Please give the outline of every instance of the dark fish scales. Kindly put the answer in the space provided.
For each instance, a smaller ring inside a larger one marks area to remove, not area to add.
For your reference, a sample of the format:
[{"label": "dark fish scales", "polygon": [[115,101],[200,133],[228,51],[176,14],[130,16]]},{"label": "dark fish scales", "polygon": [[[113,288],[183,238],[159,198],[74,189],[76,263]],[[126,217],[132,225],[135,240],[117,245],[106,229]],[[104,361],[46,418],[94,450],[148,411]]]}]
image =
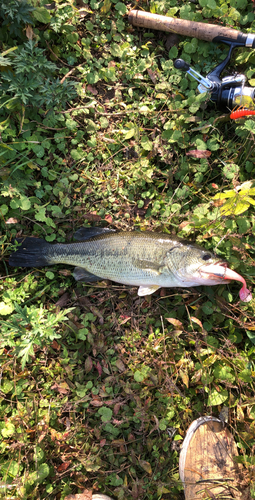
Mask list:
[{"label": "dark fish scales", "polygon": [[[186,240],[163,233],[141,232],[116,232],[112,230],[99,228],[80,228],[75,234],[75,238],[81,241],[68,244],[51,244],[41,239],[28,237],[21,241],[21,246],[11,256],[8,263],[12,266],[29,267],[36,267],[61,263],[75,266],[74,274],[75,280],[90,281],[96,281],[102,279],[109,279],[123,284],[139,286],[138,295],[149,295],[161,287],[187,287],[203,285],[214,285],[234,279],[238,279],[243,282],[246,290],[246,285],[243,279],[233,271],[228,270],[226,262],[210,252]],[[249,297],[243,293],[243,297]]]}]

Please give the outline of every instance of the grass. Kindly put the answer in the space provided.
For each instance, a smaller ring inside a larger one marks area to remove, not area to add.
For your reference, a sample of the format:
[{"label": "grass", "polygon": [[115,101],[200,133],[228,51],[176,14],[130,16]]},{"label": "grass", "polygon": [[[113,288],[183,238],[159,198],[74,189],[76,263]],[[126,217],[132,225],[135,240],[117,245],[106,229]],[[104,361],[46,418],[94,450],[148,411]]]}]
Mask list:
[{"label": "grass", "polygon": [[[18,26],[17,15],[7,24],[2,16],[1,60],[0,149],[1,280],[0,285],[1,338],[0,449],[0,498],[64,500],[68,495],[81,493],[85,489],[104,492],[114,498],[148,500],[161,499],[182,500],[184,496],[178,473],[179,448],[190,423],[201,415],[218,415],[224,406],[229,408],[229,425],[237,443],[251,499],[255,497],[254,476],[255,416],[254,383],[255,335],[254,300],[246,305],[238,300],[239,283],[224,286],[162,290],[147,298],[138,298],[136,288],[110,283],[86,284],[76,283],[66,266],[24,270],[8,267],[8,257],[13,249],[12,239],[17,235],[34,235],[52,242],[71,241],[75,230],[84,225],[143,230],[164,231],[194,240],[228,260],[231,267],[244,276],[251,290],[254,280],[254,120],[232,123],[203,96],[196,93],[197,84],[173,68],[173,60],[180,56],[205,75],[226,56],[226,46],[180,37],[178,42],[165,33],[136,29],[128,25],[126,13],[135,5],[111,0],[92,1],[79,12],[73,2],[58,0],[50,11],[46,2],[33,1],[31,14],[23,12]],[[168,0],[153,2],[138,2],[138,8],[198,21],[221,23],[247,32],[255,32],[253,6],[244,2],[223,3],[216,1],[193,3]],[[254,50],[240,48],[234,54],[229,70],[245,71],[252,86]],[[36,71],[32,82],[29,66],[38,64],[39,52],[25,45],[29,39],[38,46],[45,76]],[[38,103],[26,96],[35,84],[42,100]],[[9,62],[16,69],[10,74],[12,88],[6,84],[6,74]],[[23,49],[32,59],[14,58]],[[207,150],[207,158],[196,158],[198,150]],[[5,13],[19,4],[13,0]],[[4,55],[4,51],[14,47],[18,48]]]}]

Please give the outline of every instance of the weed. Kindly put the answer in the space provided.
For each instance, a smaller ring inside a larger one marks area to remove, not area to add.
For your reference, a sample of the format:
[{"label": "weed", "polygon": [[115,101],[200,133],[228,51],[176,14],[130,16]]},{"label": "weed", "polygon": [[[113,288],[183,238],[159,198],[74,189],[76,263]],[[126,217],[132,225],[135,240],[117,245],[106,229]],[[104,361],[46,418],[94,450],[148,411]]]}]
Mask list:
[{"label": "weed", "polygon": [[[239,461],[246,465],[248,486],[254,492],[254,359],[255,347],[254,300],[247,304],[238,302],[238,285],[163,290],[149,298],[138,298],[132,288],[104,282],[95,284],[76,283],[66,266],[24,270],[9,268],[8,261],[15,236],[40,236],[51,242],[71,241],[74,231],[81,226],[106,226],[121,230],[160,230],[195,240],[228,261],[231,267],[243,275],[251,288],[254,281],[254,119],[233,123],[215,110],[205,95],[196,95],[196,83],[174,68],[173,59],[181,56],[198,71],[207,75],[226,55],[226,46],[182,37],[173,40],[170,34],[132,28],[127,21],[128,4],[116,0],[92,1],[82,7],[71,1],[3,1],[0,7],[1,36],[0,167],[1,267],[0,298],[1,330],[0,467],[4,497],[61,499],[89,488],[122,499],[184,498],[178,474],[178,450],[190,423],[202,414],[218,414],[224,405],[229,408],[229,422],[240,451]],[[149,3],[150,12],[196,21],[222,23],[246,32],[254,32],[254,14],[251,3],[213,0],[196,3],[157,0]],[[246,71],[249,84],[253,86],[254,56],[252,49],[239,49],[233,54],[231,70]]]}]

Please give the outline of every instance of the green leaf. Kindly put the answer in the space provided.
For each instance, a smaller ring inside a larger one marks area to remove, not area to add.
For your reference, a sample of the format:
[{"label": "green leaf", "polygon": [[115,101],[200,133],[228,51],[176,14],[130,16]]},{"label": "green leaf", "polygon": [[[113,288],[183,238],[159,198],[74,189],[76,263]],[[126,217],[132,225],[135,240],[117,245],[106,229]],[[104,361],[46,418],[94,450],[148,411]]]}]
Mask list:
[{"label": "green leaf", "polygon": [[15,432],[15,427],[12,423],[7,421],[5,424],[5,426],[1,431],[2,436],[6,438],[7,438],[13,435],[16,431]]},{"label": "green leaf", "polygon": [[79,330],[77,335],[77,339],[78,338],[82,340],[86,340],[89,332],[87,328],[82,328],[80,329]]},{"label": "green leaf", "polygon": [[33,456],[34,461],[38,463],[39,462],[41,462],[44,458],[45,454],[41,447],[40,446],[36,446],[35,448],[34,457]]},{"label": "green leaf", "polygon": [[0,302],[0,315],[8,315],[12,313],[10,312],[12,312],[14,308],[11,304],[7,304],[4,302]]},{"label": "green leaf", "polygon": [[251,225],[249,221],[244,217],[238,217],[236,220],[236,222],[238,226],[239,234],[243,234],[247,232],[250,229]]},{"label": "green leaf", "polygon": [[12,209],[16,209],[19,208],[20,204],[19,205],[19,200],[15,199],[12,199],[10,202],[10,206]]},{"label": "green leaf", "polygon": [[203,304],[202,308],[203,312],[207,315],[211,315],[212,314],[214,310],[213,311],[212,304],[213,306],[212,302],[208,301],[204,304]]},{"label": "green leaf", "polygon": [[5,463],[1,465],[1,475],[6,476],[6,475],[12,478],[18,477],[16,476],[18,475],[20,468],[20,463],[19,463],[14,460],[9,460],[11,461],[6,461]]},{"label": "green leaf", "polygon": [[47,24],[51,21],[51,16],[48,10],[44,7],[36,7],[33,11],[32,15],[34,16],[36,20],[42,23]]},{"label": "green leaf", "polygon": [[254,133],[255,131],[255,122],[253,120],[249,119],[248,118],[245,122],[245,125],[244,125],[246,129]]},{"label": "green leaf", "polygon": [[246,331],[246,333],[248,337],[253,344],[255,344],[255,332],[253,331]]},{"label": "green leaf", "polygon": [[198,41],[196,38],[194,38],[190,41],[192,42],[185,42],[184,47],[184,51],[189,54],[192,54],[196,52],[197,51]]},{"label": "green leaf", "polygon": [[26,196],[21,196],[20,201],[20,208],[23,210],[29,210],[31,207],[31,203],[29,199],[30,198],[24,197]]},{"label": "green leaf", "polygon": [[66,37],[69,43],[70,42],[72,44],[78,43],[77,42],[79,38],[79,34],[74,32],[69,34]]},{"label": "green leaf", "polygon": [[170,59],[174,59],[178,57],[178,50],[176,46],[174,46],[169,50],[169,54],[168,54]]},{"label": "green leaf", "polygon": [[244,382],[251,383],[252,383],[252,374],[251,370],[247,369],[242,370],[238,375],[238,378],[244,381]]},{"label": "green leaf", "polygon": [[35,213],[35,219],[39,221],[44,222],[46,221],[46,208],[44,207],[40,207],[42,208],[39,208],[37,213]]},{"label": "green leaf", "polygon": [[71,130],[73,130],[77,129],[78,125],[76,121],[70,118],[66,120],[66,127]]},{"label": "green leaf", "polygon": [[48,270],[45,274],[47,278],[51,280],[54,279],[55,276],[53,272],[49,271]]},{"label": "green leaf", "polygon": [[147,372],[136,370],[134,374],[134,378],[137,382],[141,382],[144,381],[147,376]]},{"label": "green leaf", "polygon": [[235,377],[232,370],[229,366],[217,366],[214,370],[214,377],[219,380],[225,380],[230,382],[234,382],[235,381]]},{"label": "green leaf", "polygon": [[215,199],[224,199],[234,197],[236,197],[237,194],[235,190],[230,190],[232,191],[225,191],[222,193],[218,193],[212,198]]},{"label": "green leaf", "polygon": [[238,175],[240,169],[238,165],[234,164],[226,164],[223,168],[222,170],[225,176],[228,180],[232,180],[234,178]]},{"label": "green leaf", "polygon": [[5,393],[6,394],[12,391],[14,387],[13,382],[9,381],[10,380],[6,380],[2,383],[1,387],[1,391]]},{"label": "green leaf", "polygon": [[45,154],[45,150],[43,146],[39,144],[33,144],[32,147],[32,149],[38,158],[43,158],[44,154]]},{"label": "green leaf", "polygon": [[250,208],[250,203],[246,201],[242,200],[240,200],[237,196],[235,199],[231,199],[231,201],[226,202],[220,209],[221,214],[225,216],[230,215],[239,215],[243,213]]},{"label": "green leaf", "polygon": [[103,14],[107,14],[111,8],[112,3],[111,0],[104,0],[103,5],[101,8],[101,13]]},{"label": "green leaf", "polygon": [[120,58],[122,54],[123,51],[122,51],[120,47],[117,43],[113,43],[111,46],[110,50],[111,54],[115,57],[119,57]]},{"label": "green leaf", "polygon": [[200,3],[201,7],[206,7],[212,10],[215,10],[217,6],[215,0],[199,0],[199,5]]},{"label": "green leaf", "polygon": [[101,407],[98,411],[99,415],[101,415],[101,419],[103,422],[107,422],[111,420],[112,416],[113,413],[111,409],[106,407]]},{"label": "green leaf", "polygon": [[132,128],[131,129],[127,131],[124,135],[124,139],[127,140],[131,138],[135,135],[135,130],[136,129]]},{"label": "green leaf", "polygon": [[228,398],[228,391],[224,389],[221,388],[221,391],[219,392],[214,388],[211,389],[208,397],[207,406],[213,406],[220,405],[225,402]]},{"label": "green leaf", "polygon": [[87,75],[87,82],[90,84],[94,84],[98,82],[100,78],[99,77],[98,73],[95,71],[93,72],[89,72]]},{"label": "green leaf", "polygon": [[153,148],[153,143],[149,140],[148,136],[143,136],[141,139],[141,146],[147,151],[151,151]]},{"label": "green leaf", "polygon": [[0,215],[4,216],[5,215],[8,213],[8,206],[5,204],[1,205],[0,206]]},{"label": "green leaf", "polygon": [[48,464],[44,463],[40,465],[38,470],[37,473],[38,482],[41,483],[49,474],[50,470]]},{"label": "green leaf", "polygon": [[124,3],[120,2],[119,2],[115,5],[115,9],[119,11],[120,14],[124,16],[127,12],[127,8]]},{"label": "green leaf", "polygon": [[100,120],[101,128],[107,128],[109,124],[109,122],[107,118],[105,117],[100,117]]},{"label": "green leaf", "polygon": [[19,357],[23,358],[22,359],[21,364],[23,370],[24,368],[30,357],[30,356],[34,356],[34,351],[33,344],[29,342],[26,347],[25,347],[19,351],[18,356]]}]

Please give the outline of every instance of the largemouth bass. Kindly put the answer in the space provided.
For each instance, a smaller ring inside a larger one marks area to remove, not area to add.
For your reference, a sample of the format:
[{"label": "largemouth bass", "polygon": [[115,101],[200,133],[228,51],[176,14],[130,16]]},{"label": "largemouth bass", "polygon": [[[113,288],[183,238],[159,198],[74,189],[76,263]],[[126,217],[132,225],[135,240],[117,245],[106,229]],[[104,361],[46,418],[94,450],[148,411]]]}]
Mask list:
[{"label": "largemouth bass", "polygon": [[28,237],[23,240],[17,240],[22,244],[10,257],[9,262],[10,266],[35,267],[57,264],[67,264],[76,266],[74,270],[74,276],[77,281],[97,281],[101,279],[108,279],[122,284],[138,286],[138,295],[142,296],[151,294],[161,287],[190,287],[202,285],[215,285],[237,280],[244,283],[239,295],[242,301],[251,301],[251,295],[246,286],[245,280],[239,275],[227,267],[227,263],[212,253],[189,241],[176,237],[172,237],[164,233],[140,232],[117,232],[113,230],[100,228],[80,228],[73,237],[80,242],[65,244],[51,244],[41,239]]}]

